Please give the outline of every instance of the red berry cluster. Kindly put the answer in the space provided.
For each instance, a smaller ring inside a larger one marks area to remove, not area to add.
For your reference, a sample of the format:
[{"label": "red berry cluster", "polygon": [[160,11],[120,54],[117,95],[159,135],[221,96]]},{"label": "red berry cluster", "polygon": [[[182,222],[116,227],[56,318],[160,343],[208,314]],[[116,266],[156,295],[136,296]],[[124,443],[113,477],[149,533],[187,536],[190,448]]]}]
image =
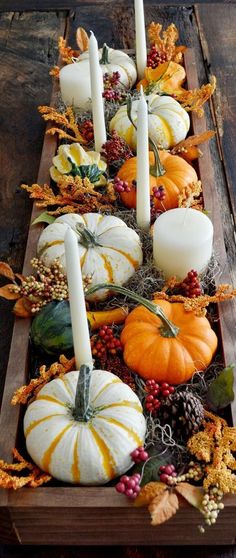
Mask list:
[{"label": "red berry cluster", "polygon": [[199,296],[202,294],[202,290],[199,279],[198,274],[195,270],[191,270],[183,281],[180,286],[182,291],[184,295],[185,296],[189,298],[194,298]]},{"label": "red berry cluster", "polygon": [[175,393],[175,388],[167,383],[163,381],[160,385],[153,379],[146,381],[145,391],[149,393],[148,394],[145,399],[145,406],[148,411],[153,414],[159,409],[166,398],[171,394]]},{"label": "red berry cluster", "polygon": [[172,484],[171,480],[174,476],[174,479],[177,475],[176,471],[175,470],[175,466],[172,464],[167,464],[159,467],[161,468],[159,468],[160,481],[167,484]]},{"label": "red berry cluster", "polygon": [[129,477],[129,476],[125,475],[120,478],[120,480],[116,486],[116,491],[125,495],[129,498],[131,499],[135,499],[138,495],[141,489],[140,484],[141,475],[137,473],[133,475]]},{"label": "red berry cluster", "polygon": [[146,462],[149,456],[142,445],[131,452],[131,455],[130,453],[132,460],[136,463]]},{"label": "red berry cluster", "polygon": [[118,101],[122,100],[124,97],[124,91],[123,91],[118,87],[120,84],[120,75],[118,71],[117,71],[110,75],[107,73],[104,74],[103,79],[104,87],[103,96],[106,100],[111,101],[113,100]]},{"label": "red berry cluster", "polygon": [[152,191],[152,193],[153,197],[161,201],[163,201],[164,200],[166,196],[166,192],[164,186],[160,185],[159,187],[154,187]]},{"label": "red berry cluster", "polygon": [[157,208],[154,201],[153,196],[150,196],[150,207],[151,211],[150,213],[151,219],[151,223],[153,224],[157,218],[163,211],[159,211],[161,210]]},{"label": "red berry cluster", "polygon": [[93,124],[91,120],[85,120],[82,124],[81,129],[81,133],[84,139],[89,142],[93,141],[94,137],[94,133]]},{"label": "red berry cluster", "polygon": [[114,188],[116,192],[120,193],[125,192],[129,192],[131,191],[131,187],[129,185],[127,181],[125,181],[121,180],[117,175],[114,179]]},{"label": "red berry cluster", "polygon": [[153,45],[150,50],[147,57],[147,66],[152,68],[153,69],[154,69],[161,64],[167,61],[167,54],[164,52],[159,51],[155,45]]},{"label": "red berry cluster", "polygon": [[109,353],[113,355],[116,355],[118,351],[122,349],[122,346],[119,338],[114,332],[112,328],[104,324],[99,330],[97,334],[92,336],[91,340],[91,344],[92,354],[94,357],[98,358],[102,357],[104,353]]},{"label": "red berry cluster", "polygon": [[103,148],[102,155],[105,158],[108,165],[111,165],[121,160],[123,162],[133,157],[133,153],[129,146],[124,139],[119,136],[116,131],[112,131],[112,137],[101,147]]}]

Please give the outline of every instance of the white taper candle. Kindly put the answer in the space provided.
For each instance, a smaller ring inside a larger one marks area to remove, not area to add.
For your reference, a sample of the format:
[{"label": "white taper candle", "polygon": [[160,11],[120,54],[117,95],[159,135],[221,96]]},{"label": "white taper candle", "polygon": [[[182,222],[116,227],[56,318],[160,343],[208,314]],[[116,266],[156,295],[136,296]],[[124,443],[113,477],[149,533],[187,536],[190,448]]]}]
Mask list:
[{"label": "white taper candle", "polygon": [[144,74],[144,70],[146,66],[147,62],[146,36],[145,27],[144,9],[143,0],[134,0],[135,14],[135,26],[136,48],[136,61],[138,77],[139,79],[143,78]]},{"label": "white taper candle", "polygon": [[150,226],[150,192],[149,159],[149,150],[148,127],[148,108],[143,92],[142,85],[140,89],[141,95],[138,105],[137,124],[137,175],[136,198],[136,216],[137,224],[141,229],[148,230]]},{"label": "white taper candle", "polygon": [[90,340],[86,309],[80,261],[78,242],[76,235],[69,227],[64,238],[65,246],[66,265],[69,296],[73,339],[74,351],[76,364],[76,368],[78,371],[83,363],[92,366],[93,362]]},{"label": "white taper candle", "polygon": [[94,131],[95,151],[100,152],[103,144],[106,142],[106,131],[104,111],[104,102],[102,94],[103,92],[103,75],[101,67],[99,61],[99,54],[97,41],[92,31],[89,41],[89,53],[90,71],[91,91],[92,107],[93,121]]}]

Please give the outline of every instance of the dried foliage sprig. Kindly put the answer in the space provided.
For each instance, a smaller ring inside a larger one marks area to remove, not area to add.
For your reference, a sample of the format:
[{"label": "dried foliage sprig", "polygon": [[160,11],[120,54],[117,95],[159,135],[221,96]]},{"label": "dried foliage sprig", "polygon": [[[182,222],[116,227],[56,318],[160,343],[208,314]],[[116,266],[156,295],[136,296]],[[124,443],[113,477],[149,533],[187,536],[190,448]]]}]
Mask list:
[{"label": "dried foliage sprig", "polygon": [[182,88],[176,92],[173,95],[176,100],[181,103],[181,104],[186,111],[189,112],[191,111],[196,113],[198,117],[203,116],[203,109],[202,107],[205,102],[208,101],[214,92],[216,87],[216,79],[213,75],[210,83],[203,85],[200,89],[186,90]]},{"label": "dried foliage sprig", "polygon": [[203,210],[203,201],[200,197],[202,190],[202,188],[201,181],[197,181],[197,182],[190,184],[183,188],[181,192],[178,196],[178,207],[181,208],[191,208],[189,207],[196,209]]},{"label": "dried foliage sprig", "polygon": [[[24,189],[30,194],[30,198],[37,200],[36,206],[43,208],[47,208],[49,214],[57,216],[66,213],[81,213],[114,210],[114,203],[116,200],[116,195],[112,183],[108,183],[104,186],[105,190],[102,194],[96,189],[96,185],[91,183],[87,177],[83,179],[80,176],[62,175],[61,179],[57,182],[57,186],[59,193],[55,194],[51,187],[46,184],[42,185],[37,184],[29,185],[23,184],[22,187]],[[51,206],[57,206],[57,209],[51,209],[50,211]]]},{"label": "dried foliage sprig", "polygon": [[59,358],[59,362],[54,363],[47,369],[45,365],[41,366],[39,372],[39,377],[35,379],[32,379],[28,385],[25,385],[17,389],[12,398],[11,403],[12,405],[21,404],[26,404],[30,402],[35,398],[37,394],[42,388],[45,385],[53,378],[59,377],[70,371],[74,370],[75,364],[75,359],[73,358],[69,360],[62,354]]},{"label": "dried foliage sprig", "polygon": [[201,134],[197,135],[190,136],[180,142],[173,147],[171,151],[171,154],[180,156],[189,162],[196,159],[201,157],[202,153],[198,146],[203,143],[209,140],[215,136],[215,131],[206,131]]},{"label": "dried foliage sprig", "polygon": [[[38,109],[43,118],[46,122],[50,121],[56,124],[61,127],[53,127],[46,131],[46,134],[51,135],[58,134],[59,139],[67,139],[73,142],[78,142],[82,144],[86,144],[87,142],[86,138],[82,134],[76,121],[75,115],[72,107],[68,107],[64,112],[58,112],[55,108],[48,106],[39,106]],[[69,129],[70,133],[67,133]]]},{"label": "dried foliage sprig", "polygon": [[176,42],[178,41],[179,37],[179,33],[177,27],[173,23],[169,25],[165,31],[163,31],[163,26],[159,23],[152,22],[149,26],[148,31],[148,35],[151,46],[155,46],[155,47],[160,54],[165,57],[165,60],[169,61],[171,60],[178,63],[182,63],[183,53],[186,49],[186,47],[182,45],[176,46]]},{"label": "dried foliage sprig", "polygon": [[[52,477],[49,475],[42,472],[36,465],[29,462],[23,458],[16,448],[14,448],[12,453],[16,463],[7,463],[0,459],[0,487],[6,489],[12,489],[16,490],[21,488],[26,485],[31,488],[35,488],[40,486],[45,483],[50,481]],[[28,473],[21,476],[17,474],[23,471]]]},{"label": "dried foliage sprig", "polygon": [[[206,308],[212,303],[216,303],[223,302],[228,300],[232,300],[236,295],[236,290],[231,286],[227,284],[220,284],[217,289],[214,295],[201,295],[195,298],[189,298],[179,294],[169,295],[163,291],[154,293],[154,301],[161,300],[159,299],[167,300],[171,302],[182,302],[186,311],[189,312],[194,312],[198,316],[204,316],[206,313]],[[176,280],[172,277],[172,288],[174,287],[174,281]],[[175,285],[177,285],[176,281]]]}]

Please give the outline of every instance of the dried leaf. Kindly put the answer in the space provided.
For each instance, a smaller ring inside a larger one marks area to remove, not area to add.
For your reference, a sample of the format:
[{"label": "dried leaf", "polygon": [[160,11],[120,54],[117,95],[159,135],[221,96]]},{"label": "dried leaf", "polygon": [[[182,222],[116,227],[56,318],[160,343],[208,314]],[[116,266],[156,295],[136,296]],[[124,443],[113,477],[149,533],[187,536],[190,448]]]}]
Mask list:
[{"label": "dried leaf", "polygon": [[170,519],[176,513],[179,508],[179,503],[177,495],[167,490],[157,496],[150,504],[148,509],[151,515],[151,524],[154,526],[159,525]]},{"label": "dried leaf", "polygon": [[31,305],[29,301],[25,298],[23,297],[19,298],[19,299],[14,306],[13,310],[14,314],[18,317],[25,318],[31,317]]},{"label": "dried leaf", "polygon": [[167,485],[163,483],[159,482],[150,482],[143,487],[135,500],[134,504],[136,507],[140,507],[148,505],[157,496],[161,494],[165,491],[167,490]]},{"label": "dried leaf", "polygon": [[0,264],[0,276],[3,276],[10,280],[14,281],[15,275],[11,267],[6,263],[1,261]]},{"label": "dried leaf", "polygon": [[184,140],[175,145],[171,151],[171,154],[179,156],[183,158],[188,162],[190,162],[202,156],[202,152],[197,146],[211,139],[215,135],[215,131],[206,131],[201,134],[197,135],[190,136]]},{"label": "dried leaf", "polygon": [[182,496],[189,504],[200,510],[202,506],[202,502],[204,494],[204,492],[203,487],[198,487],[191,485],[192,484],[182,482],[182,483],[177,484],[175,488],[176,492]]},{"label": "dried leaf", "polygon": [[7,284],[0,288],[0,296],[8,300],[16,300],[20,298],[20,294],[13,291],[14,287],[15,286],[11,284]]},{"label": "dried leaf", "polygon": [[89,38],[87,34],[87,33],[83,27],[78,27],[77,31],[76,32],[76,41],[77,45],[81,52],[87,51],[89,47]]}]

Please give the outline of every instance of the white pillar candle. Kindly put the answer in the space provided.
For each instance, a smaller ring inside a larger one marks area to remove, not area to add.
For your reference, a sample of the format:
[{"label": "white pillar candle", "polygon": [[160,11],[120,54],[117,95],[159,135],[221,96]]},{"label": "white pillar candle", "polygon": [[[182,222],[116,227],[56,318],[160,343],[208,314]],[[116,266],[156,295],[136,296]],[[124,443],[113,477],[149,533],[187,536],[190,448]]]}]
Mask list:
[{"label": "white pillar candle", "polygon": [[137,176],[136,199],[136,218],[138,227],[145,230],[148,230],[150,226],[150,187],[149,164],[149,151],[148,128],[148,108],[141,86],[141,96],[138,103],[137,122]]},{"label": "white pillar candle", "polygon": [[86,309],[82,277],[81,271],[78,241],[75,233],[69,227],[65,236],[65,249],[66,263],[69,298],[71,317],[73,340],[74,350],[76,365],[76,369],[79,370],[82,364],[87,364],[92,367],[93,361],[90,340]]},{"label": "white pillar candle", "polygon": [[146,37],[145,26],[144,9],[143,0],[134,0],[135,14],[135,26],[136,48],[136,61],[138,77],[140,79],[142,79],[144,75],[144,70],[147,64],[147,60]]},{"label": "white pillar candle", "polygon": [[91,90],[90,83],[89,60],[86,60],[82,62],[77,62],[66,65],[61,69],[59,74],[60,88],[62,100],[65,104],[86,110],[91,109]]},{"label": "white pillar candle", "polygon": [[209,218],[202,212],[189,208],[178,208],[167,211],[159,216],[155,222],[153,233],[153,248],[155,265],[164,273],[165,279],[175,275],[179,280],[183,280],[191,269],[195,270],[199,273],[205,269],[210,260],[212,254],[213,234],[213,226]]},{"label": "white pillar candle", "polygon": [[99,61],[99,54],[97,41],[92,31],[89,41],[89,53],[90,71],[91,91],[92,105],[93,121],[94,131],[95,151],[100,152],[103,144],[106,142],[106,132],[104,110],[104,102],[102,94],[103,92],[103,75],[101,67]]}]

